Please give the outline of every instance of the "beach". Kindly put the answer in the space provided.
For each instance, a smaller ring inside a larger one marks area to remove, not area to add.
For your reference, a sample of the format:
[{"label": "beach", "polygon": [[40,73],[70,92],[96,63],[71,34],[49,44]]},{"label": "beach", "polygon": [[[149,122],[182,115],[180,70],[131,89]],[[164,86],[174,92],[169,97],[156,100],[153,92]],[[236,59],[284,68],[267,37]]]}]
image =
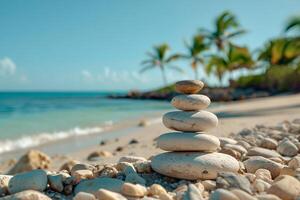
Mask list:
[{"label": "beach", "polygon": [[[40,145],[33,148],[41,151],[52,157],[51,169],[56,170],[60,168],[62,164],[68,160],[76,160],[81,162],[97,164],[105,164],[118,162],[119,158],[125,155],[133,155],[148,158],[163,151],[156,147],[155,140],[161,134],[171,131],[162,125],[161,116],[166,112],[173,109],[164,109],[150,113],[119,124],[116,126],[108,128],[102,132],[88,135],[76,136],[60,140],[50,142],[46,144]],[[247,128],[252,128],[258,125],[275,125],[286,120],[291,121],[300,117],[300,94],[289,95],[260,98],[248,100],[217,104],[207,110],[216,114],[219,119],[219,125],[209,132],[216,136],[228,136],[239,132]],[[2,171],[6,171],[9,167],[7,161],[13,158],[16,160],[31,148],[26,148],[15,151],[2,154]],[[96,151],[106,151],[110,152],[114,155],[110,157],[103,157],[94,161],[87,160],[88,155]],[[141,120],[148,122],[148,125],[142,126],[138,126]],[[138,142],[134,144],[129,144],[133,139]],[[105,145],[100,145],[101,141],[105,141]],[[119,151],[115,150],[121,147]]]}]

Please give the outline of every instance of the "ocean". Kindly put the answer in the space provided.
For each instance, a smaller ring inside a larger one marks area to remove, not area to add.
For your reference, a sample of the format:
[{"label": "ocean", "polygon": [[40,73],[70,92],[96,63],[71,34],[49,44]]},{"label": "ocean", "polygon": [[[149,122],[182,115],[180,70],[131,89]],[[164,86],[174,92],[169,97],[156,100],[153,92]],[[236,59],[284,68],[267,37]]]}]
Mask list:
[{"label": "ocean", "polygon": [[52,141],[63,139],[74,136],[81,135],[95,134],[101,132],[104,128],[133,119],[138,120],[156,111],[169,110],[171,107],[168,102],[159,101],[141,100],[117,99],[108,99],[107,96],[112,93],[102,92],[0,92],[0,153],[7,152],[24,148],[32,147]]}]

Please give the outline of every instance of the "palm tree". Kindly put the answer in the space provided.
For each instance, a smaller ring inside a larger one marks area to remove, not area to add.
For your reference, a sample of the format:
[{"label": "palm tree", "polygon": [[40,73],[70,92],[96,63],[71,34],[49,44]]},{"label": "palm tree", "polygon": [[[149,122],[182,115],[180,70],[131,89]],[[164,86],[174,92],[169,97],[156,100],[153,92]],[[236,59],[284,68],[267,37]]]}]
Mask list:
[{"label": "palm tree", "polygon": [[147,54],[149,58],[149,59],[142,61],[142,63],[141,64],[145,66],[140,70],[140,73],[142,73],[150,69],[157,68],[159,68],[161,72],[163,81],[165,86],[167,86],[167,78],[165,72],[166,67],[173,69],[177,71],[182,72],[182,70],[178,67],[170,64],[174,61],[177,60],[180,56],[179,54],[175,54],[168,56],[167,57],[167,52],[170,50],[169,45],[165,44],[160,44],[162,45],[154,46],[153,48],[153,52],[148,52]]},{"label": "palm tree", "polygon": [[223,51],[226,45],[229,44],[231,39],[235,38],[235,37],[245,33],[245,30],[239,28],[239,24],[237,19],[232,13],[228,11],[225,11],[217,17],[214,26],[215,26],[214,30],[200,29],[200,33],[205,35],[212,43],[214,43],[219,51]]},{"label": "palm tree", "polygon": [[187,59],[191,61],[191,66],[194,72],[196,81],[198,78],[198,68],[199,64],[204,65],[204,59],[202,55],[204,51],[205,51],[208,49],[208,45],[205,41],[205,37],[203,35],[197,34],[199,35],[194,36],[191,44],[186,43],[186,48],[188,49],[188,53],[186,54],[181,55],[181,58]]},{"label": "palm tree", "polygon": [[270,66],[274,65],[283,66],[295,63],[299,63],[300,55],[300,39],[298,38],[292,37],[294,38],[280,38],[269,41],[267,45],[260,51],[258,58],[259,61],[262,61],[266,63]]},{"label": "palm tree", "polygon": [[292,29],[296,29],[297,28],[300,32],[300,16],[296,16],[296,17],[291,18],[287,24],[287,27],[286,25],[285,30],[286,32]]},{"label": "palm tree", "polygon": [[206,72],[209,74],[214,73],[218,78],[220,82],[221,83],[223,76],[226,72],[230,72],[243,68],[249,69],[254,67],[254,62],[250,53],[247,47],[241,47],[231,44],[230,43],[228,51],[226,52],[225,56],[215,55],[211,56],[209,61],[206,67]]}]

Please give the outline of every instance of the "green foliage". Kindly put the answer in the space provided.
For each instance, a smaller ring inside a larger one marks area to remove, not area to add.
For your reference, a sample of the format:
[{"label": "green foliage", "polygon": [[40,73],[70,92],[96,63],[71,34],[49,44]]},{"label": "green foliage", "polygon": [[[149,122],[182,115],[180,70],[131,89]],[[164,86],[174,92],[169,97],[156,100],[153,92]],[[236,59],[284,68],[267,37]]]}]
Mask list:
[{"label": "green foliage", "polygon": [[240,77],[235,83],[236,87],[243,88],[252,88],[271,91],[275,92],[294,91],[300,91],[300,66],[295,67],[293,66],[273,66],[268,69],[267,69],[265,73],[257,75],[251,75]]},{"label": "green foliage", "polygon": [[289,30],[297,28],[299,31],[300,29],[300,16],[296,16],[296,17],[291,18],[287,24],[285,28],[285,31],[289,31]]},{"label": "green foliage", "polygon": [[270,65],[288,65],[297,62],[299,62],[300,54],[300,38],[278,38],[280,39],[275,39],[268,42],[268,43],[260,52],[258,58],[259,61],[263,61]]}]

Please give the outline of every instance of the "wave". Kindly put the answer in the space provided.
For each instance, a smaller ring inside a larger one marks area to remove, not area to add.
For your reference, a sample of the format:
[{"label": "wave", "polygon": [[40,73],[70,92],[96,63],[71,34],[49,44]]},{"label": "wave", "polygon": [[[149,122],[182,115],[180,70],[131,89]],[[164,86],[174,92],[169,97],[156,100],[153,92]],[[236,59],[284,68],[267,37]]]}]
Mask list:
[{"label": "wave", "polygon": [[79,136],[86,135],[94,134],[102,132],[112,125],[112,122],[107,122],[104,127],[96,127],[84,128],[76,127],[66,131],[62,131],[49,133],[41,133],[36,135],[26,136],[21,137],[13,140],[14,139],[7,139],[3,141],[0,141],[0,154],[5,152],[37,146],[48,143],[48,142],[60,140],[75,136]]}]

